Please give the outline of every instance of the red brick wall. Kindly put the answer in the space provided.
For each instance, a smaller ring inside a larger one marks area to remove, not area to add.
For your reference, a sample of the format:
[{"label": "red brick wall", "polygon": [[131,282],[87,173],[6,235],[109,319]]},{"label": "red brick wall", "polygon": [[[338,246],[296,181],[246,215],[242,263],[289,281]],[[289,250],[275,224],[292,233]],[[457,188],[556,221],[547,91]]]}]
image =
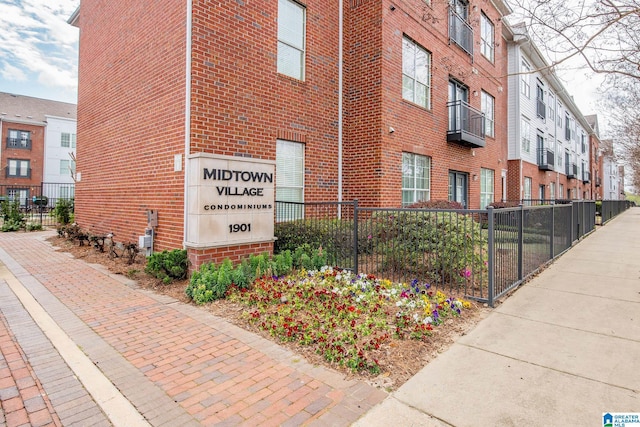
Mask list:
[{"label": "red brick wall", "polygon": [[156,230],[155,249],[181,248],[183,241],[183,199],[184,187],[183,172],[174,172],[174,155],[184,153],[185,91],[185,5],[184,1],[171,0],[161,3],[126,0],[83,0],[80,15],[80,44],[77,149],[77,172],[82,176],[76,187],[76,220],[80,226],[92,232],[114,232],[116,240],[122,242],[137,241],[137,236],[142,235],[147,224],[146,210],[158,210],[159,225]]},{"label": "red brick wall", "polygon": [[[30,196],[34,196],[37,192],[33,186],[40,187],[43,179],[44,165],[44,136],[45,128],[41,126],[17,123],[13,123],[9,121],[2,121],[1,155],[0,166],[1,164],[0,184],[13,186],[28,189],[30,190]],[[7,177],[6,175],[9,159],[22,160],[30,160],[31,178]],[[7,146],[7,140],[10,130],[30,131],[31,143],[31,149],[11,148]]]},{"label": "red brick wall", "polygon": [[[391,10],[391,2],[353,1],[348,14],[347,49],[347,104],[345,167],[346,199],[358,198],[363,206],[401,206],[402,151],[431,156],[431,199],[448,199],[448,171],[453,170],[469,173],[469,207],[478,208],[480,201],[480,167],[495,170],[495,199],[500,200],[502,192],[500,174],[506,167],[506,109],[507,103],[506,80],[494,77],[506,75],[506,43],[499,43],[493,64],[481,55],[477,47],[480,41],[479,22],[481,8],[495,24],[496,38],[500,41],[501,27],[497,11],[486,3],[471,12],[470,20],[474,23],[476,52],[473,61],[462,49],[448,42],[448,11],[446,3],[433,2],[433,8],[422,4],[414,8],[401,3],[393,3],[395,10]],[[480,110],[480,94],[483,89],[495,98],[495,137],[486,137],[486,148],[469,148],[446,141],[448,84],[450,78],[454,78],[468,85],[471,105]],[[402,99],[402,40],[404,34],[432,53],[431,109],[425,109]],[[389,133],[389,127],[393,127],[395,132]]]}]

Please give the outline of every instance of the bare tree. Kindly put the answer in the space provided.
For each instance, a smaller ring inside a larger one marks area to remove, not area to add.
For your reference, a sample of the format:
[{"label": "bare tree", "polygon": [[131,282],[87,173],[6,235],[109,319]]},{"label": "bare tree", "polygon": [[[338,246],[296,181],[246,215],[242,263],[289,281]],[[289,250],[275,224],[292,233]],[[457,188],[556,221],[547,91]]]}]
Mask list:
[{"label": "bare tree", "polygon": [[508,19],[512,22],[523,21],[534,40],[546,50],[551,62],[551,69],[576,59],[580,59],[593,73],[604,74],[607,80],[613,84],[620,78],[627,79],[640,80],[640,0],[513,0],[509,3],[514,6],[514,15]]}]

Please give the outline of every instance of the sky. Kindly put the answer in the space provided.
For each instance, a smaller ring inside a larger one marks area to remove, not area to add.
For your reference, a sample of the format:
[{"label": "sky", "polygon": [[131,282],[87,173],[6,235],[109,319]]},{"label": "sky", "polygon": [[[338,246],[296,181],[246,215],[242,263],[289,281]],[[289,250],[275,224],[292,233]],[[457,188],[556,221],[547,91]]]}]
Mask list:
[{"label": "sky", "polygon": [[66,22],[80,4],[80,0],[0,0],[0,92],[5,92],[71,103],[77,103],[77,74],[79,30]]}]

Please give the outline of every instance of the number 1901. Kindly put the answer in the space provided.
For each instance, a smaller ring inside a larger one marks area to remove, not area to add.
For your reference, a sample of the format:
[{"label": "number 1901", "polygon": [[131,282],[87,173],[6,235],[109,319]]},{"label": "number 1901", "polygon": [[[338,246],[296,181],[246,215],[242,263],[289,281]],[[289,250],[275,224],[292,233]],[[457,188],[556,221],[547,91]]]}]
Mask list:
[{"label": "number 1901", "polygon": [[229,232],[231,233],[244,232],[250,232],[251,230],[251,225],[250,223],[247,223],[243,224],[230,224],[229,227]]}]

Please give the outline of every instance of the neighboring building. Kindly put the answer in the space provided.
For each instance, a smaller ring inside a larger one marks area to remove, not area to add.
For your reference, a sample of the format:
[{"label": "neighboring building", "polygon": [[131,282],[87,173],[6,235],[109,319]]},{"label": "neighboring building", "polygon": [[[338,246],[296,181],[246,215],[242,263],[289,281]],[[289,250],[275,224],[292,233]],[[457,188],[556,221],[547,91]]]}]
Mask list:
[{"label": "neighboring building", "polygon": [[60,197],[73,197],[73,180],[70,173],[63,173],[64,167],[72,170],[74,166],[70,153],[75,153],[76,129],[76,105],[72,104],[7,93],[0,93],[0,125],[2,140],[0,161],[3,171],[0,177],[0,195],[19,200],[22,206],[28,205],[33,196],[39,196],[42,182],[61,184],[47,188],[50,193],[45,191],[44,195],[54,199]]},{"label": "neighboring building", "polygon": [[608,200],[624,200],[624,168],[620,164],[615,154],[613,140],[602,140],[603,176],[603,199]]},{"label": "neighboring building", "polygon": [[527,33],[524,24],[513,25],[513,38],[509,44],[509,94],[510,100],[508,112],[509,134],[508,156],[509,160],[509,183],[508,200],[544,199],[590,199],[592,194],[590,187],[591,180],[589,146],[590,126]]},{"label": "neighboring building", "polygon": [[590,134],[590,154],[591,180],[590,184],[591,198],[594,200],[602,200],[603,198],[602,184],[603,180],[603,165],[602,161],[600,133],[597,115],[584,116],[591,127],[592,131]]},{"label": "neighboring building", "polygon": [[[506,195],[507,155],[507,81],[507,37],[512,36],[501,19],[511,11],[503,1],[468,3],[464,1],[399,3],[383,0],[345,0],[342,15],[334,3],[311,0],[304,5],[290,0],[274,2],[222,2],[211,8],[206,2],[168,2],[161,7],[138,1],[101,2],[85,0],[69,21],[80,28],[79,91],[78,158],[76,220],[83,227],[98,232],[113,232],[119,241],[135,241],[146,232],[153,235],[155,250],[186,247],[193,266],[210,259],[233,258],[272,248],[274,199],[298,202],[357,199],[362,206],[397,207],[428,199],[454,199],[469,208],[480,208]],[[114,21],[113,10],[125,11]]]}]

